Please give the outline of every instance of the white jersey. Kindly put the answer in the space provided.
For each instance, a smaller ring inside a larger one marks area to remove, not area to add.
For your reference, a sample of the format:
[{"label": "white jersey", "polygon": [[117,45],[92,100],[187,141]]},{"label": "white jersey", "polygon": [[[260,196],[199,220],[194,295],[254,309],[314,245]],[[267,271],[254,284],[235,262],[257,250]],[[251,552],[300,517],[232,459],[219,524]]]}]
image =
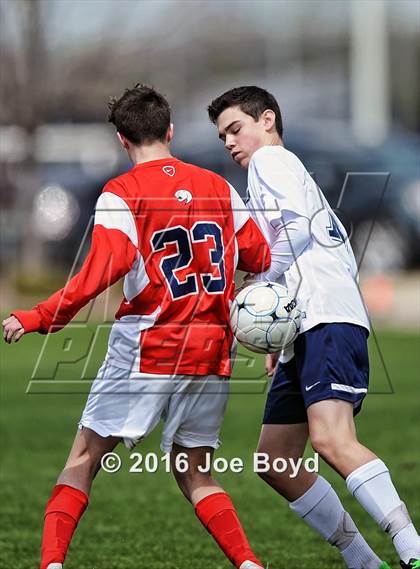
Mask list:
[{"label": "white jersey", "polygon": [[[287,232],[287,224],[290,219],[308,220],[305,224],[307,236],[303,251],[291,258],[290,266],[277,281],[287,287],[290,292],[295,295],[303,315],[301,332],[305,332],[320,323],[339,322],[356,324],[369,329],[369,318],[358,285],[358,274],[357,265],[344,227],[332,210],[323,194],[296,155],[281,146],[265,146],[255,152],[250,162],[248,172],[248,200],[247,205],[269,244],[272,248],[281,232]],[[288,235],[289,243],[293,244],[292,238]]]}]

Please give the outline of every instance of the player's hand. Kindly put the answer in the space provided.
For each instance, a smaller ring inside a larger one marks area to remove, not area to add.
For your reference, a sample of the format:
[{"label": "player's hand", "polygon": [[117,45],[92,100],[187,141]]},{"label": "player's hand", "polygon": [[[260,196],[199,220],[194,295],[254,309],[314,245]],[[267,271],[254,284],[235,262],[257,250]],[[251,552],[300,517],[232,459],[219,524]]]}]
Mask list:
[{"label": "player's hand", "polygon": [[235,293],[237,294],[243,290],[245,288],[257,282],[256,277],[255,279],[255,274],[251,273],[247,273],[244,277],[242,284],[238,287],[236,289]]},{"label": "player's hand", "polygon": [[266,355],[265,366],[266,372],[269,377],[273,376],[275,369],[277,363],[279,358],[280,353],[279,352],[277,353],[271,353]]},{"label": "player's hand", "polygon": [[244,280],[243,282],[244,286],[249,286],[253,284],[258,282],[256,278],[256,277],[255,273],[247,273],[244,278]]},{"label": "player's hand", "polygon": [[10,344],[14,338],[15,343],[24,335],[25,331],[22,325],[18,319],[14,316],[10,316],[10,317],[2,321],[3,329],[3,335],[5,342]]}]

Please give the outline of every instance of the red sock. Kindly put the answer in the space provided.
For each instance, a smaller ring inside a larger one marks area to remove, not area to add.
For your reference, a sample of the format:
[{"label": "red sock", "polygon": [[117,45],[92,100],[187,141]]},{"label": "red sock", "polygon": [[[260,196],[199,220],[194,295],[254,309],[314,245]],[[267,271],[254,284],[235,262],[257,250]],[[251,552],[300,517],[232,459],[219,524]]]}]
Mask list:
[{"label": "red sock", "polygon": [[47,504],[44,521],[44,527],[41,551],[41,569],[46,569],[51,562],[63,563],[75,529],[82,515],[88,504],[88,496],[83,492],[75,488],[65,485],[59,484],[54,487],[51,497]]},{"label": "red sock", "polygon": [[198,503],[195,508],[196,514],[202,523],[211,534],[222,550],[232,563],[238,568],[246,560],[252,561],[262,566],[262,564],[255,556],[244,532],[234,507],[229,496],[223,492],[208,495]]}]

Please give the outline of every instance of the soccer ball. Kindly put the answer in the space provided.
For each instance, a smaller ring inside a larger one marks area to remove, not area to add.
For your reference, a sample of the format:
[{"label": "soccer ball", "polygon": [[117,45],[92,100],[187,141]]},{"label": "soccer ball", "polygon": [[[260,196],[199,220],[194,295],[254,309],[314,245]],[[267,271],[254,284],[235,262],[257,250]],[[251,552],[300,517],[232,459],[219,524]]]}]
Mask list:
[{"label": "soccer ball", "polygon": [[301,314],[294,297],[290,295],[285,287],[273,282],[260,282],[248,286],[239,292],[232,304],[230,312],[231,326],[236,339],[251,351],[259,353],[271,353],[279,351],[290,345],[297,337],[301,322]]}]

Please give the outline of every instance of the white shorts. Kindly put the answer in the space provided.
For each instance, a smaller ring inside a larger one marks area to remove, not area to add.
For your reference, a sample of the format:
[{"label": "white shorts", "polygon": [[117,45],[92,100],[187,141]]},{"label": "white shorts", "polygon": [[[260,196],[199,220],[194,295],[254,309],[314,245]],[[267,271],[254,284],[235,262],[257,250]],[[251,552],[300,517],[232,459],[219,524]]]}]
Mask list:
[{"label": "white shorts", "polygon": [[123,438],[127,447],[131,449],[154,429],[162,418],[164,422],[161,443],[162,452],[170,452],[174,443],[189,448],[205,446],[216,448],[220,445],[219,434],[225,411],[229,390],[228,378],[215,375],[201,376],[182,375],[168,376],[138,373],[118,367],[105,361],[101,367],[93,383],[78,428],[88,427],[103,437],[112,436]]}]

